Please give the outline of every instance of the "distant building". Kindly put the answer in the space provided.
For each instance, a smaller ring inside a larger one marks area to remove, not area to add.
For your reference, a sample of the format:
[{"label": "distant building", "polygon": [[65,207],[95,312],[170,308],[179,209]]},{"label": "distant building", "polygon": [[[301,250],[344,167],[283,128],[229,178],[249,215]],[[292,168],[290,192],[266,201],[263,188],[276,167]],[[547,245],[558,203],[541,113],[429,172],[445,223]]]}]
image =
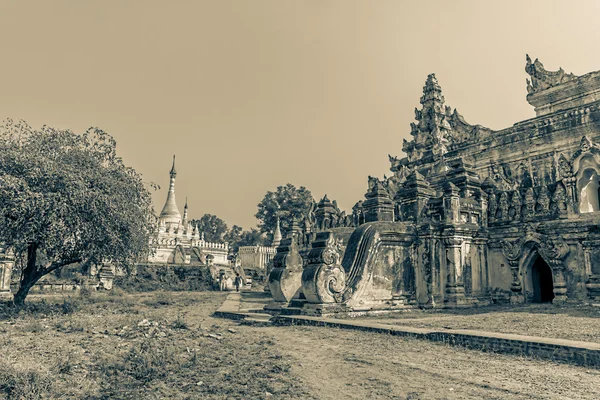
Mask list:
[{"label": "distant building", "polygon": [[175,181],[177,173],[175,167],[175,155],[170,173],[170,184],[165,204],[159,216],[159,223],[158,232],[151,242],[152,251],[148,258],[148,262],[162,264],[183,264],[212,262],[217,265],[229,265],[228,256],[229,248],[228,243],[214,243],[205,241],[203,233],[198,232],[197,226],[193,226],[188,220],[188,210],[187,199],[184,208],[183,219],[178,209],[175,198]]},{"label": "distant building", "polygon": [[273,237],[273,241],[271,246],[263,246],[259,245],[251,246],[243,246],[239,247],[238,254],[241,266],[246,272],[251,270],[259,272],[266,272],[267,266],[272,260],[281,241],[282,237],[280,227],[279,218],[277,218],[277,222]]},{"label": "distant building", "polygon": [[12,300],[12,295],[10,287],[11,279],[11,275],[14,265],[14,256],[11,252],[4,248],[0,247],[0,300]]}]

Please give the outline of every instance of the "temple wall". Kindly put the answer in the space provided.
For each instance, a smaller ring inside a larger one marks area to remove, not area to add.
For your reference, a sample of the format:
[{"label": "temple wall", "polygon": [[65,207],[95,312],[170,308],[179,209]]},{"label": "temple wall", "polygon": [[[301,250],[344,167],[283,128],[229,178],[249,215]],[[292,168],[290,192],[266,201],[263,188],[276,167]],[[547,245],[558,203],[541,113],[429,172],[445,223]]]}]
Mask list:
[{"label": "temple wall", "polygon": [[276,252],[276,248],[263,246],[241,246],[238,251],[238,255],[243,269],[265,270],[267,265],[274,257]]},{"label": "temple wall", "polygon": [[501,249],[490,249],[488,251],[488,273],[490,290],[499,289],[506,291],[510,291],[511,285],[513,279],[509,263],[502,253]]}]

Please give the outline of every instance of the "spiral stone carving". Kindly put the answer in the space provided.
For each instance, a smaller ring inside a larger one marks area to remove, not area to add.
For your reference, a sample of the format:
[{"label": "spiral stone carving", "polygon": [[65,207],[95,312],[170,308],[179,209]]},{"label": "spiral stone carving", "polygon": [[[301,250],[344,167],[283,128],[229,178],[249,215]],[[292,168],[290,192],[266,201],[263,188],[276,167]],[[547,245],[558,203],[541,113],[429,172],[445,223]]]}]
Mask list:
[{"label": "spiral stone carving", "polygon": [[334,235],[330,232],[321,232],[318,235],[308,256],[308,263],[304,269],[302,276],[303,291],[306,297],[310,302],[317,303],[338,303],[343,301],[343,294],[347,288],[345,271],[341,264],[341,241],[335,239]]}]

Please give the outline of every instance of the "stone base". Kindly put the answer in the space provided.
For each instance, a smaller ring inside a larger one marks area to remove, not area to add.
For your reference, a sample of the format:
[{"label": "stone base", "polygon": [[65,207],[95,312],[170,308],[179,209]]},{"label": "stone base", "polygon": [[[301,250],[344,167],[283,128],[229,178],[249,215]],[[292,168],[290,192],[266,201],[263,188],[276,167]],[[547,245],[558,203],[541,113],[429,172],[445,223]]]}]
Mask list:
[{"label": "stone base", "polygon": [[271,314],[276,315],[300,315],[302,309],[301,307],[297,307],[287,303],[273,301],[264,306],[263,310]]},{"label": "stone base", "polygon": [[554,299],[552,300],[552,304],[559,305],[567,303],[568,298],[567,297],[566,295],[555,295]]},{"label": "stone base", "polygon": [[474,298],[464,297],[457,297],[459,298],[454,297],[456,298],[445,299],[442,308],[467,308],[472,307],[478,303],[478,300]]},{"label": "stone base", "polygon": [[329,304],[322,304],[306,303],[302,309],[302,315],[313,316],[326,316],[339,315],[347,313],[352,311],[352,309],[342,304],[335,304],[337,303]]},{"label": "stone base", "polygon": [[516,293],[512,292],[510,296],[510,304],[524,304],[525,302],[525,296],[521,293]]},{"label": "stone base", "polygon": [[592,299],[596,301],[600,301],[600,275],[591,275],[585,285],[586,288],[588,293],[588,296]]},{"label": "stone base", "polygon": [[288,303],[272,301],[265,305],[263,309],[266,311],[273,312],[280,312],[282,308],[287,307]]},{"label": "stone base", "polygon": [[9,290],[5,291],[0,291],[0,301],[12,301],[14,296],[13,297],[13,293]]},{"label": "stone base", "polygon": [[324,317],[331,316],[343,316],[354,317],[366,315],[375,315],[396,312],[403,312],[419,308],[416,304],[408,304],[395,300],[385,300],[387,301],[372,302],[368,304],[351,306],[346,304],[336,303],[325,303],[321,304],[307,303],[302,308],[302,315],[311,316],[320,316]]}]

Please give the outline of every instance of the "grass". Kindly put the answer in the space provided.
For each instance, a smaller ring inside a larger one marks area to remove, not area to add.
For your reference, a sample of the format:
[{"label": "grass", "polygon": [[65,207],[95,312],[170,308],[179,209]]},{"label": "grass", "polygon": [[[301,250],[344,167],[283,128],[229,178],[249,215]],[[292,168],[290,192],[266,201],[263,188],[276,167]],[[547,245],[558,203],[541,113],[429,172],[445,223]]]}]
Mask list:
[{"label": "grass", "polygon": [[0,373],[0,399],[44,399],[48,398],[95,399],[184,399],[188,398],[241,399],[279,398],[310,398],[297,378],[291,374],[289,362],[280,355],[271,341],[261,341],[261,334],[257,331],[244,339],[226,325],[210,316],[225,298],[221,293],[163,292],[129,294],[117,292],[94,292],[65,297],[58,295],[32,296],[28,305],[21,310],[5,309],[0,312]]},{"label": "grass", "polygon": [[[556,398],[591,399],[600,382],[600,371],[513,356],[482,353],[434,343],[373,333],[301,326],[279,327],[251,327],[210,316],[224,300],[226,294],[217,292],[149,292],[130,294],[117,290],[62,297],[58,294],[31,297],[31,303],[22,309],[0,309],[0,399],[335,399],[339,398],[402,399],[463,399],[500,398],[513,400],[529,398]],[[479,315],[465,312],[437,314],[437,317]]]}]

